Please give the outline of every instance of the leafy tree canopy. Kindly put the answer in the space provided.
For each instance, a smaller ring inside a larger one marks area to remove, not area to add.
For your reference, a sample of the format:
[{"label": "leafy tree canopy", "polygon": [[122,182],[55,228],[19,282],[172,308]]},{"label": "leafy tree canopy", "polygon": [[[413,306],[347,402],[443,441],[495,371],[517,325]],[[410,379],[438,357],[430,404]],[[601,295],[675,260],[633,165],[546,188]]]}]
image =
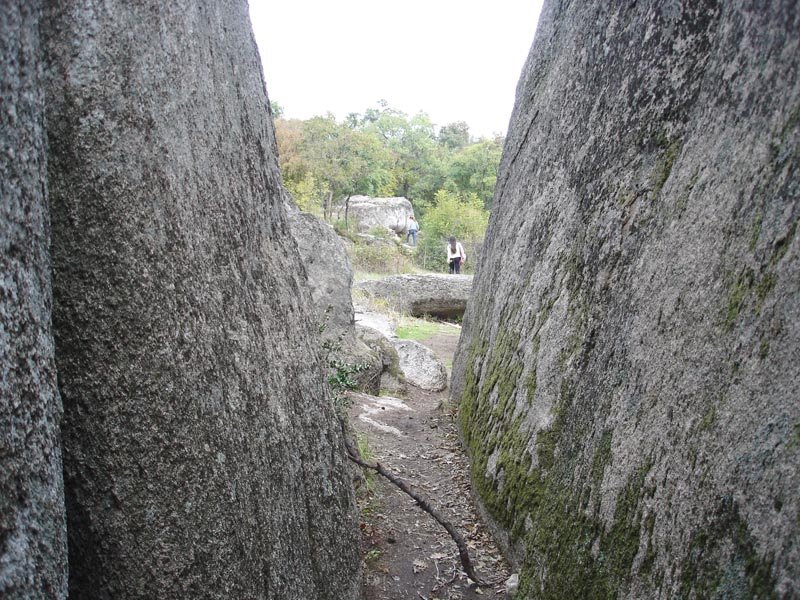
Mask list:
[{"label": "leafy tree canopy", "polygon": [[470,141],[469,128],[467,122],[459,121],[444,126],[440,129],[438,137],[438,142],[451,150],[455,150],[468,145]]},{"label": "leafy tree canopy", "polygon": [[487,208],[490,204],[496,179],[503,139],[488,139],[470,140],[468,124],[461,122],[449,123],[437,132],[428,115],[422,112],[410,117],[382,100],[373,108],[368,108],[363,114],[351,113],[340,123],[330,114],[302,121],[283,119],[280,104],[272,103],[282,173],[285,185],[301,208],[329,216],[331,204],[354,194],[385,196],[404,196],[411,200],[420,216],[430,207],[437,206],[442,196],[437,196],[442,190],[459,199],[477,197]]},{"label": "leafy tree canopy", "polygon": [[436,192],[432,205],[425,213],[421,220],[420,226],[425,235],[420,238],[418,253],[425,268],[442,271],[447,268],[445,247],[449,237],[454,236],[462,242],[467,252],[468,260],[465,266],[466,273],[471,271],[482,246],[482,242],[488,225],[489,213],[484,207],[482,201],[473,193],[457,194],[441,189]]}]

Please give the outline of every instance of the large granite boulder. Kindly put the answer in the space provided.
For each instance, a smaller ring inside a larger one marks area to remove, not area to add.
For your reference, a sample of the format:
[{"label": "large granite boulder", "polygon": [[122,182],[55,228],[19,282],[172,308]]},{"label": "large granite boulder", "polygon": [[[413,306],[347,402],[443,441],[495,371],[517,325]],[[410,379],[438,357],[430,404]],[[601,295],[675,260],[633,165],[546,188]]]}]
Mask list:
[{"label": "large granite boulder", "polygon": [[430,316],[442,318],[458,318],[464,314],[471,292],[473,276],[468,275],[421,274],[419,275],[400,275],[359,282],[355,287],[371,297],[387,300],[390,306],[397,311],[414,316]]},{"label": "large granite boulder", "polygon": [[336,233],[332,227],[316,216],[302,212],[285,199],[291,233],[297,244],[308,279],[317,325],[322,330],[323,356],[331,361],[338,361],[353,365],[363,365],[363,369],[352,375],[360,390],[376,395],[379,391],[382,368],[381,355],[372,350],[360,340],[355,331],[354,312],[351,293],[353,274],[352,266],[343,241]]},{"label": "large granite boulder", "polygon": [[44,117],[44,99],[40,81],[42,58],[39,30],[41,2],[11,0],[0,5],[0,174],[0,380],[0,597],[7,599],[65,599],[67,592],[67,545],[60,440],[61,403],[56,382],[54,345],[50,325],[51,295]]},{"label": "large granite boulder", "polygon": [[47,96],[56,358],[64,406],[63,435],[71,598],[186,598],[355,599],[359,597],[359,553],[354,499],[341,446],[341,433],[325,386],[307,282],[282,203],[275,142],[260,65],[244,1],[107,2],[50,1],[44,32],[52,61]]},{"label": "large granite boulder", "polygon": [[490,223],[453,370],[453,399],[460,402],[461,433],[471,454],[475,490],[520,570],[520,598],[795,598],[800,596],[800,401],[800,235],[800,14],[794,1],[743,2],[578,2],[547,1],[522,77],[501,164]]},{"label": "large granite boulder", "polygon": [[426,391],[440,391],[446,389],[448,377],[447,370],[433,351],[416,341],[410,340],[393,339],[391,341],[399,358],[399,367],[407,382]]},{"label": "large granite boulder", "polygon": [[[355,223],[358,231],[363,233],[375,228],[385,228],[399,235],[407,231],[408,218],[414,215],[413,208],[409,200],[403,197],[378,198],[359,195],[350,197],[347,212],[348,221]],[[338,210],[339,218],[344,219],[345,215],[345,209],[344,205]]]},{"label": "large granite boulder", "polygon": [[368,326],[357,325],[356,330],[359,340],[371,349],[381,359],[381,368],[375,383],[375,394],[388,390],[394,393],[405,394],[405,377],[400,367],[400,361],[398,353],[393,344],[396,337]]},{"label": "large granite boulder", "polygon": [[331,226],[321,219],[311,214],[302,212],[290,203],[286,203],[289,223],[291,233],[297,244],[308,279],[317,321],[327,329],[338,331],[354,328],[354,313],[351,292],[353,277],[352,265],[343,242]]}]

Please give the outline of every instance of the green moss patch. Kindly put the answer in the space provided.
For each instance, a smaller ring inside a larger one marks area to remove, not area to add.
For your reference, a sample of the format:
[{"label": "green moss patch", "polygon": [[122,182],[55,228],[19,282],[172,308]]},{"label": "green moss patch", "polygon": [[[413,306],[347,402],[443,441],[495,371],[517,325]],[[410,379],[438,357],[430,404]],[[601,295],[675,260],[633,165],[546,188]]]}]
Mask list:
[{"label": "green moss patch", "polygon": [[754,538],[739,513],[737,504],[730,496],[720,499],[710,524],[706,527],[695,532],[690,541],[683,563],[680,592],[682,597],[712,598],[728,597],[762,599],[778,598],[774,590],[776,582],[771,573],[772,557],[759,555]]},{"label": "green moss patch", "polygon": [[660,162],[654,174],[652,183],[654,196],[658,196],[663,188],[671,173],[675,161],[679,155],[683,145],[683,141],[679,138],[674,138],[667,146],[663,154]]}]

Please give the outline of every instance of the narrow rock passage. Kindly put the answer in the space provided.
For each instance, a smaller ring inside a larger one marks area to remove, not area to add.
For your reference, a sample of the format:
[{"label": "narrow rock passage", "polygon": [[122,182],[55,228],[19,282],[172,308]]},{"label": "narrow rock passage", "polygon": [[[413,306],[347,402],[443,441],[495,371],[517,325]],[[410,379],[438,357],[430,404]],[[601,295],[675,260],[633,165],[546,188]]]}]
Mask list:
[{"label": "narrow rock passage", "polygon": [[[504,583],[509,574],[507,566],[477,514],[470,495],[467,461],[461,450],[452,411],[446,407],[447,392],[431,393],[409,386],[408,396],[402,399],[376,398],[354,393],[351,409],[351,424],[362,440],[366,440],[373,459],[392,470],[428,499],[434,507],[460,531],[467,541],[473,563],[482,578],[493,583],[488,587],[476,587],[462,574],[456,546],[447,533],[426,513],[418,508],[410,498],[388,482],[376,476],[359,490],[363,552],[366,562],[364,592],[366,600],[398,600],[406,598],[441,599],[504,598]],[[458,330],[451,336],[438,335],[422,342],[434,350],[444,362],[450,361],[458,339]]]}]

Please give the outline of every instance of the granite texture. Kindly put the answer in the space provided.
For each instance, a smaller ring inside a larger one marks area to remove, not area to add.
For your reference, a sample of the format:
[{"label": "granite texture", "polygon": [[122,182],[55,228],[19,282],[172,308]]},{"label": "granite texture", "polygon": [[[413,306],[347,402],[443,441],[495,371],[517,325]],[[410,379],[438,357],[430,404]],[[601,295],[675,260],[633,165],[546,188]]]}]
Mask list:
[{"label": "granite texture", "polygon": [[291,233],[298,247],[307,277],[317,325],[321,331],[323,342],[323,357],[328,363],[357,365],[365,367],[351,377],[359,389],[371,394],[378,394],[382,365],[381,355],[373,351],[359,339],[356,333],[351,292],[353,277],[353,269],[343,241],[325,221],[311,214],[300,211],[289,201],[285,201]]},{"label": "granite texture", "polygon": [[244,1],[104,2],[48,1],[43,29],[50,61],[47,95],[56,360],[64,406],[63,436],[71,598],[185,598],[358,599],[359,561],[356,512],[338,426],[326,391],[307,281],[282,205],[274,136],[261,69]]},{"label": "granite texture", "polygon": [[560,2],[547,0],[521,80],[502,160],[483,259],[478,269],[453,370],[452,397],[460,403],[461,432],[471,455],[474,483],[482,504],[520,572],[519,598],[792,598],[800,595],[800,276],[800,240],[796,234],[800,212],[800,12],[795,1]]},{"label": "granite texture", "polygon": [[384,198],[356,195],[350,197],[346,212],[344,204],[337,207],[337,217],[343,220],[347,211],[348,221],[354,223],[358,231],[364,233],[374,229],[381,229],[390,230],[398,235],[405,234],[410,216],[414,216],[414,210],[410,201],[403,197],[394,197]]},{"label": "granite texture", "polygon": [[473,279],[473,275],[452,275],[425,273],[421,274],[388,276],[380,279],[362,281],[355,285],[356,289],[374,298],[386,300],[391,308],[405,314],[416,316],[429,316],[452,319],[461,317],[466,309],[470,296]]},{"label": "granite texture", "polygon": [[12,0],[0,5],[0,183],[0,597],[7,599],[58,599],[66,597],[66,527],[59,431],[61,403],[57,388],[50,314],[52,303],[49,248],[50,228],[48,216],[44,124],[44,96],[41,85],[41,44],[38,32],[42,3]]}]

